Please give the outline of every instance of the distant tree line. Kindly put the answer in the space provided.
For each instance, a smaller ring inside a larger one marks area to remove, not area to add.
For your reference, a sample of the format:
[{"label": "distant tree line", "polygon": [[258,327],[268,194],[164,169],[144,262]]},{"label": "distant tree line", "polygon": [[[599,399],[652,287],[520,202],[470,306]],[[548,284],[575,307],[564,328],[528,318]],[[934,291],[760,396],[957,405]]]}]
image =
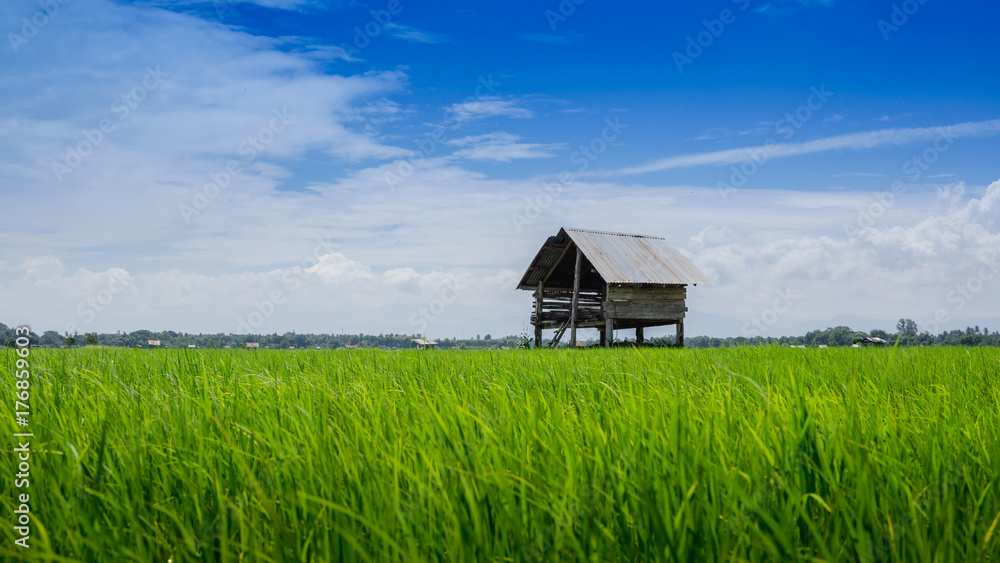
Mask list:
[{"label": "distant tree line", "polygon": [[[351,345],[361,348],[405,349],[416,347],[411,339],[422,337],[418,335],[386,334],[373,335],[359,334],[307,334],[294,332],[251,335],[237,334],[195,334],[171,331],[139,331],[102,334],[93,333],[62,335],[54,331],[46,331],[39,335],[33,332],[30,338],[32,345],[55,348],[88,345],[100,345],[114,347],[149,348],[149,340],[159,340],[161,348],[186,348],[192,345],[197,348],[245,348],[246,343],[258,343],[260,348],[285,349],[326,349]],[[518,346],[522,341],[520,337],[493,338],[489,333],[484,336],[477,335],[475,339],[439,339],[437,348],[487,349]],[[9,346],[14,346],[14,329],[0,322],[0,341]]]},{"label": "distant tree line", "polygon": [[917,325],[912,319],[900,319],[897,325],[897,332],[891,333],[876,328],[867,333],[853,330],[849,327],[843,326],[811,331],[802,336],[762,337],[737,337],[721,338],[702,336],[685,338],[685,345],[694,348],[709,348],[754,345],[806,346],[811,347],[822,345],[833,347],[844,347],[851,346],[868,337],[880,338],[886,341],[886,346],[978,346],[1000,346],[1000,332],[989,332],[989,328],[968,327],[964,330],[953,330],[934,335],[926,331],[918,332]]},{"label": "distant tree line", "polygon": [[[55,348],[89,345],[136,348],[149,348],[148,340],[160,340],[160,348],[185,348],[192,346],[199,348],[244,348],[246,343],[258,343],[261,348],[282,349],[326,349],[350,345],[362,348],[407,349],[416,347],[412,340],[420,335],[384,334],[375,335],[357,334],[312,334],[291,332],[253,335],[233,334],[195,334],[171,331],[139,330],[127,333],[100,334],[94,333],[62,335],[54,331],[45,331],[40,335],[32,333],[30,338],[32,345]],[[843,326],[811,331],[802,336],[762,337],[732,337],[722,338],[705,336],[687,337],[684,344],[691,348],[711,348],[753,345],[808,346],[848,347],[867,337],[881,338],[890,346],[1000,346],[1000,332],[989,332],[989,328],[969,327],[964,330],[945,331],[937,335],[918,331],[916,323],[909,319],[900,319],[895,334],[876,329],[866,333]],[[467,339],[437,339],[439,349],[483,349],[518,348],[530,342],[525,335],[494,338],[488,334]],[[13,347],[15,338],[14,329],[0,322],[0,342]],[[672,343],[672,337],[652,340],[664,344]]]}]

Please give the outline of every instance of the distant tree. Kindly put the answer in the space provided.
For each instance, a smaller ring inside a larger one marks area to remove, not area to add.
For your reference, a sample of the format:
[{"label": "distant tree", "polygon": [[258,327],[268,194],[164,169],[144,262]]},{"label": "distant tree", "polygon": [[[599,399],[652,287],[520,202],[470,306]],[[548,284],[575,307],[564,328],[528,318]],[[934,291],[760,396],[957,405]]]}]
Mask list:
[{"label": "distant tree", "polygon": [[872,337],[882,338],[884,340],[889,340],[889,335],[886,331],[879,329],[874,329],[870,331],[869,335]]},{"label": "distant tree", "polygon": [[490,334],[486,334],[484,338],[484,340],[488,341],[492,339],[492,336]]},{"label": "distant tree", "polygon": [[99,345],[100,343],[97,333],[90,333],[85,336],[85,344],[89,346],[92,345]]},{"label": "distant tree", "polygon": [[40,345],[45,346],[59,346],[63,344],[64,339],[58,332],[49,330],[44,332],[40,339]]},{"label": "distant tree", "polygon": [[830,330],[829,341],[829,345],[838,346],[849,346],[852,342],[853,332],[848,326],[839,326]]},{"label": "distant tree", "polygon": [[896,326],[898,334],[908,336],[913,336],[917,334],[917,326],[916,322],[911,319],[904,319],[900,318]]},{"label": "distant tree", "polygon": [[71,347],[75,345],[76,345],[77,341],[75,337],[70,336],[65,339],[64,343],[67,347]]}]

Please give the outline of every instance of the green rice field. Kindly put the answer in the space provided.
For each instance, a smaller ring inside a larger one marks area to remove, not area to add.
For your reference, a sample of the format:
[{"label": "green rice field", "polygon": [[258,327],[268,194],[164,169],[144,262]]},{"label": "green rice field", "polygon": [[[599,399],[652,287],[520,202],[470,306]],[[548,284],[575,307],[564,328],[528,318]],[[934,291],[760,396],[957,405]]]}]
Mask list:
[{"label": "green rice field", "polygon": [[[321,351],[88,349],[30,351],[30,489],[12,488],[18,468],[15,405],[15,350],[0,351],[5,383],[0,408],[4,444],[0,559],[34,561],[826,561],[1000,561],[1000,350],[989,348],[783,349],[779,348],[444,351],[325,350]],[[16,494],[30,493],[30,549],[15,545]]]}]

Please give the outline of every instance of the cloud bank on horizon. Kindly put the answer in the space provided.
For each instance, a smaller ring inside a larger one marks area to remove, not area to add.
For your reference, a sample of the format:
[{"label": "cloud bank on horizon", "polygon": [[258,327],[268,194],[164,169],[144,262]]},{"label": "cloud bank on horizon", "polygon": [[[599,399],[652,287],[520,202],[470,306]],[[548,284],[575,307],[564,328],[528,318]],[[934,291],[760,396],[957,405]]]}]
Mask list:
[{"label": "cloud bank on horizon", "polygon": [[[14,1],[0,6],[4,84],[0,92],[0,200],[6,213],[0,225],[0,321],[62,332],[168,329],[192,332],[392,332],[447,336],[517,333],[527,324],[531,296],[512,288],[544,239],[563,225],[664,235],[717,282],[690,292],[689,334],[776,336],[807,324],[819,329],[845,314],[887,327],[905,316],[934,331],[1000,318],[1000,180],[1000,105],[992,58],[1000,44],[982,16],[969,23],[974,4],[924,5],[886,38],[893,5],[822,2],[719,2],[718,6],[661,7],[583,4],[553,20],[561,4],[510,3],[502,6],[420,5],[401,0],[364,8],[349,3],[287,0],[114,2],[106,0]],[[692,59],[679,73],[673,54]]]}]

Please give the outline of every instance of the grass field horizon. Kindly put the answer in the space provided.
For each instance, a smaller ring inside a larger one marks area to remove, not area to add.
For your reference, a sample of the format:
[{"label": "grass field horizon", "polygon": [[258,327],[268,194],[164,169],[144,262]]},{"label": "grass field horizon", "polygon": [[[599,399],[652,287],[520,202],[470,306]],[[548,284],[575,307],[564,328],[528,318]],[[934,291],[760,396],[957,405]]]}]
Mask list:
[{"label": "grass field horizon", "polygon": [[[1000,351],[991,348],[801,349],[746,347],[708,350],[658,349],[455,351],[305,350],[135,350],[108,348],[32,351],[32,550],[15,550],[12,525],[3,525],[0,558],[39,561],[432,561],[652,560],[995,561],[1000,555]],[[15,473],[13,401],[4,401],[7,476]],[[12,371],[16,354],[3,349],[0,358]],[[10,514],[13,496],[3,496]]]}]

